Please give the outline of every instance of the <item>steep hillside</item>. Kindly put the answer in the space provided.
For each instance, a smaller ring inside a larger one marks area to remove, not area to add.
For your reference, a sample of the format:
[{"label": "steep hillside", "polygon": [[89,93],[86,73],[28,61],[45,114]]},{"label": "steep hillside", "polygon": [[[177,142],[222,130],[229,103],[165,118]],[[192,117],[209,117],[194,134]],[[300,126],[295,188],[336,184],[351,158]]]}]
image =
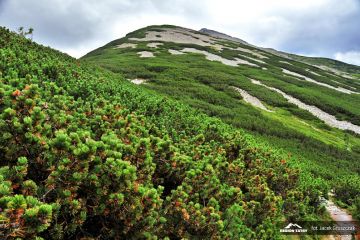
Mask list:
[{"label": "steep hillside", "polygon": [[[0,199],[0,235],[6,239],[70,239],[223,239],[277,239],[284,220],[318,219],[322,212],[319,196],[329,191],[323,181],[295,168],[293,160],[255,140],[243,132],[219,120],[207,116],[185,105],[128,82],[122,76],[72,58],[57,51],[36,44],[3,28],[0,28]],[[124,74],[134,76],[135,68],[129,64]],[[154,72],[164,72],[166,68],[153,65]],[[127,56],[137,57],[135,51]],[[139,74],[150,74],[146,69]],[[139,68],[137,59],[134,63]]]},{"label": "steep hillside", "polygon": [[[230,37],[209,31],[205,33],[174,26],[165,25],[161,26],[151,26],[140,29],[91,52],[82,58],[82,62],[91,62],[117,73],[122,73],[129,81],[141,85],[143,89],[150,89],[189,105],[209,115],[218,117],[237,128],[241,128],[255,136],[258,142],[263,141],[275,148],[280,148],[295,157],[296,164],[305,172],[324,179],[328,187],[335,191],[335,196],[352,210],[360,209],[360,198],[360,161],[360,80],[354,75],[347,77],[323,67],[319,68],[301,57],[287,54],[283,56],[278,52],[256,47],[242,41],[233,41]],[[352,68],[358,71],[359,67],[342,63],[341,71]]]}]

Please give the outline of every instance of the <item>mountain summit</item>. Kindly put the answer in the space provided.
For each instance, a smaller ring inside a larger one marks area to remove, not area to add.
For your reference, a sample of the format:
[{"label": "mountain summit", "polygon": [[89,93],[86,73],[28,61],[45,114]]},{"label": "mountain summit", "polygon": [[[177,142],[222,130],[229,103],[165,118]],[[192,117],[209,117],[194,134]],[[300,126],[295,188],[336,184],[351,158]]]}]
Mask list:
[{"label": "mountain summit", "polygon": [[228,40],[241,43],[246,45],[250,45],[247,42],[241,39],[234,37],[228,35],[217,31],[205,28],[203,28],[199,30],[199,32],[204,33],[211,36]]}]

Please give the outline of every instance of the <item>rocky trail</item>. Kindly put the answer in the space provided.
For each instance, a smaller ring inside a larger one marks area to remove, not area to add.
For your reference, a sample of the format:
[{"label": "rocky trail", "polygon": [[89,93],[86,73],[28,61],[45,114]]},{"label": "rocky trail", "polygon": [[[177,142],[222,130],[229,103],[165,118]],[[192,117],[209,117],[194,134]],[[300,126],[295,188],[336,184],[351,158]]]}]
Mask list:
[{"label": "rocky trail", "polygon": [[[332,200],[328,200],[324,199],[324,201],[326,209],[330,216],[332,220],[336,222],[338,226],[342,226],[344,224],[341,222],[351,221],[355,221],[352,216],[351,214],[350,214],[345,210],[337,206]],[[331,240],[350,240],[354,239],[353,236],[349,235],[329,235],[322,239]],[[359,236],[355,236],[355,240],[358,240],[360,236],[358,235]]]}]

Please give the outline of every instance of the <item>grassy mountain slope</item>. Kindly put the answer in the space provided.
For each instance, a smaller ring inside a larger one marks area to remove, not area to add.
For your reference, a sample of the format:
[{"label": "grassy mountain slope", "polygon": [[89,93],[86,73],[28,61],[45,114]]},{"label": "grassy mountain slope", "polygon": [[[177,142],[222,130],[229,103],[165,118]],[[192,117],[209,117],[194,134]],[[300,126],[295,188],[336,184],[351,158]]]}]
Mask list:
[{"label": "grassy mountain slope", "polygon": [[[273,54],[267,51],[238,42],[221,39],[213,39],[213,45],[207,39],[201,44],[163,40],[161,35],[170,30],[182,32],[181,38],[187,39],[190,35],[195,43],[209,35],[186,29],[165,25],[163,26],[150,26],[128,34],[126,37],[119,39],[91,52],[82,58],[82,62],[91,62],[117,73],[123,73],[128,80],[139,78],[147,80],[142,89],[151,89],[189,105],[211,116],[215,116],[234,126],[245,130],[275,148],[281,148],[287,153],[294,155],[301,170],[322,178],[336,193],[337,198],[354,209],[359,202],[360,184],[360,142],[359,135],[351,131],[345,131],[331,127],[308,112],[287,101],[282,95],[261,85],[254,84],[251,80],[257,80],[268,86],[282,91],[309,105],[315,106],[338,119],[360,126],[360,118],[360,80],[348,78],[303,62]],[[261,110],[245,102],[239,93],[234,87],[242,89],[259,99],[271,112]],[[230,66],[218,61],[210,61],[204,56],[203,51],[221,57],[223,62],[239,59],[248,63]],[[138,53],[142,51],[153,53],[154,57],[141,58]],[[200,54],[180,52],[187,48],[194,48]],[[343,88],[355,93],[349,94],[335,90],[334,88]],[[151,41],[144,39],[150,31],[154,36]],[[301,77],[286,73],[282,69],[305,76]],[[162,43],[155,48],[148,44],[150,43]],[[168,51],[178,50],[177,55],[172,54]],[[306,81],[304,77],[309,78],[317,83]],[[218,50],[216,44],[226,46]],[[130,43],[135,47],[126,47]]]},{"label": "grassy mountain slope", "polygon": [[319,204],[319,196],[328,190],[323,181],[297,169],[292,159],[256,141],[252,137],[217,119],[209,117],[183,104],[146,89],[134,85],[125,80],[123,76],[77,60],[52,49],[39,45],[0,27],[0,205],[1,235],[8,239],[76,239],[87,238],[110,239],[169,239],[192,238],[237,239],[241,236],[248,239],[281,239],[278,229],[284,220],[316,219],[323,210]]},{"label": "grassy mountain slope", "polygon": [[285,58],[290,59],[308,64],[330,72],[333,73],[338,76],[350,79],[359,79],[360,69],[360,67],[355,65],[349,64],[336,60],[327,58],[319,57],[310,57],[293,54],[275,50],[276,49],[266,48],[262,48],[263,50]]},{"label": "grassy mountain slope", "polygon": [[[360,67],[355,65],[345,63],[333,59],[318,57],[309,57],[298,55],[288,53],[270,48],[258,48],[259,50],[267,51],[267,52],[284,57],[285,58],[306,63],[310,65],[314,65],[315,67],[324,68],[328,71],[332,72],[343,77],[352,78],[360,78]],[[204,28],[198,31],[206,34],[216,37],[237,42],[253,47],[257,48],[256,46],[250,44],[246,42],[241,39],[234,37],[209,29]]]},{"label": "grassy mountain slope", "polygon": [[314,65],[321,67],[323,66],[327,67],[327,71],[328,70],[348,78],[353,76],[354,77],[359,78],[360,71],[360,67],[355,65],[349,64],[344,63],[333,59],[314,57],[308,57],[291,54],[289,54],[290,57],[296,60],[305,62]]}]

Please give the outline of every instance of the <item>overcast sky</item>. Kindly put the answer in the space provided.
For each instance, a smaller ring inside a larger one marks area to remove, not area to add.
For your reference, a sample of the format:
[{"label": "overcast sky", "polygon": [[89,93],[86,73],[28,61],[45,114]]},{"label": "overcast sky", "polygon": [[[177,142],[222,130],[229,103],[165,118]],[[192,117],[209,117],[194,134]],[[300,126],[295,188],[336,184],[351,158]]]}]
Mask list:
[{"label": "overcast sky", "polygon": [[360,65],[360,0],[247,0],[104,0],[0,0],[0,24],[14,30],[21,26],[34,28],[34,40],[45,45],[58,49],[75,57],[79,57],[115,39],[123,37],[129,32],[148,25],[159,24],[172,24],[190,28],[197,30],[204,27],[219,31],[242,39],[258,46],[269,47],[288,52],[312,56],[324,56],[355,64]]}]

